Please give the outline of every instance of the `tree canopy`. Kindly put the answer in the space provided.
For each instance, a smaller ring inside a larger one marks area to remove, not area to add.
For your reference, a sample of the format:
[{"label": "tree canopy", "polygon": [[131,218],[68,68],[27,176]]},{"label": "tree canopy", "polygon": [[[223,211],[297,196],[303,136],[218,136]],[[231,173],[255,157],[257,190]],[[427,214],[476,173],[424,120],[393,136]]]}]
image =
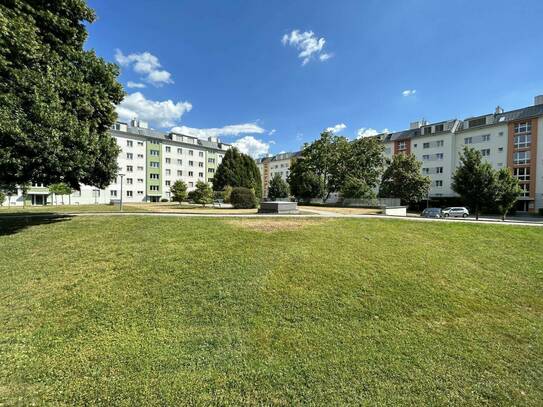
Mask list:
[{"label": "tree canopy", "polygon": [[270,182],[268,190],[268,199],[274,200],[278,198],[287,198],[289,195],[289,187],[287,183],[282,179],[281,175],[275,173],[275,175]]},{"label": "tree canopy", "polygon": [[82,48],[87,37],[86,24],[94,22],[95,14],[83,0],[55,1],[37,1],[7,0],[0,5],[0,183],[21,184],[32,182],[48,185],[62,181],[75,189],[82,183],[102,188],[108,185],[116,176],[118,147],[108,131],[116,119],[115,107],[122,99],[124,94],[121,85],[117,82],[118,68],[100,58],[92,50],[86,51]]},{"label": "tree canopy", "polygon": [[496,197],[496,177],[495,172],[492,167],[487,161],[483,161],[481,153],[474,149],[465,147],[460,157],[460,164],[455,171],[452,178],[452,190],[459,194],[471,211],[473,211],[478,219],[481,209],[494,204]]},{"label": "tree canopy", "polygon": [[194,202],[202,205],[205,207],[206,204],[211,204],[213,201],[213,192],[211,188],[208,183],[199,180],[196,184],[196,189],[192,191],[192,198]]},{"label": "tree canopy", "polygon": [[408,205],[419,202],[427,196],[429,191],[431,181],[429,177],[421,175],[421,168],[422,164],[413,154],[396,154],[384,172],[382,178],[379,191],[379,196],[387,198],[400,198],[401,202]]},{"label": "tree canopy", "polygon": [[172,201],[180,203],[186,200],[188,195],[187,190],[187,186],[185,182],[181,180],[177,180],[172,184],[170,188],[170,192],[172,197]]},{"label": "tree canopy", "polygon": [[518,179],[514,177],[509,168],[502,168],[496,172],[496,202],[501,215],[504,222],[506,216],[522,193]]},{"label": "tree canopy", "polygon": [[291,161],[290,172],[287,178],[290,188],[290,192],[297,200],[304,201],[308,201],[312,198],[321,197],[323,187],[320,176],[318,176],[306,166],[303,158],[296,158]]},{"label": "tree canopy", "polygon": [[262,182],[260,172],[253,158],[248,155],[241,153],[237,148],[233,147],[226,151],[225,155],[221,163],[216,170],[213,180],[213,189],[216,191],[224,190],[227,186],[234,187],[242,187],[254,189],[255,193],[258,198],[262,198]]}]

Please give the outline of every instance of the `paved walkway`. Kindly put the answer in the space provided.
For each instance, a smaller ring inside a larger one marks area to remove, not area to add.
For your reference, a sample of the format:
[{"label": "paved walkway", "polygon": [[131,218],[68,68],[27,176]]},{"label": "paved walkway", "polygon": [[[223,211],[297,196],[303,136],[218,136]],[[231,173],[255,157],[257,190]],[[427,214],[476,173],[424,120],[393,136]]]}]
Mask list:
[{"label": "paved walkway", "polygon": [[163,217],[183,217],[228,218],[313,218],[317,217],[336,218],[380,219],[423,222],[450,222],[476,224],[490,224],[508,226],[526,226],[543,227],[543,221],[539,218],[534,218],[534,220],[519,220],[511,219],[504,222],[495,218],[481,218],[477,221],[473,218],[464,219],[460,218],[437,219],[431,218],[423,218],[415,216],[402,217],[372,214],[343,214],[311,208],[304,207],[300,209],[304,212],[310,212],[311,214],[288,215],[270,214],[209,214],[154,212],[103,212],[59,213],[33,213],[13,215],[0,215],[0,219],[7,219],[37,217],[56,217],[115,216],[140,216]]}]

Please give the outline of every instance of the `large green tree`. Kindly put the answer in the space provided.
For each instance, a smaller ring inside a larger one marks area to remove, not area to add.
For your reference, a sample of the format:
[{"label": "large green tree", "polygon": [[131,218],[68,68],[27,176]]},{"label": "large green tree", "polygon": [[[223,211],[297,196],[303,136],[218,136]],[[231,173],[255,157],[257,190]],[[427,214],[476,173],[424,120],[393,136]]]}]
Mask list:
[{"label": "large green tree", "polygon": [[483,207],[490,207],[495,204],[496,196],[496,175],[491,165],[487,161],[483,160],[480,152],[471,148],[465,147],[460,157],[460,164],[455,171],[452,178],[452,190],[459,195],[474,214],[478,220],[480,212]]},{"label": "large green tree", "polygon": [[280,174],[275,174],[270,183],[268,190],[268,198],[272,200],[279,198],[288,198],[289,194],[289,187],[287,183],[283,179]]},{"label": "large green tree", "polygon": [[248,155],[241,153],[237,148],[233,147],[226,151],[225,155],[221,163],[216,170],[213,180],[213,190],[218,191],[224,190],[227,186],[234,187],[242,187],[254,189],[255,193],[258,198],[262,198],[262,182],[260,172],[253,158]]},{"label": "large green tree", "polygon": [[496,174],[496,202],[503,220],[504,222],[506,216],[522,193],[518,179],[514,177],[509,168],[501,168]]},{"label": "large green tree", "polygon": [[431,181],[429,177],[421,175],[421,168],[422,164],[413,154],[396,154],[393,158],[383,174],[379,190],[379,196],[387,198],[400,198],[401,202],[408,205],[422,201],[428,194]]},{"label": "large green tree", "polygon": [[382,142],[377,137],[366,137],[357,139],[350,143],[346,161],[345,174],[345,180],[352,178],[358,179],[370,189],[376,188],[378,184],[385,165],[384,146]]},{"label": "large green tree", "polygon": [[300,201],[308,201],[313,198],[321,197],[323,188],[321,178],[308,168],[303,158],[294,158],[290,166],[290,172],[287,178],[290,188],[290,193]]},{"label": "large green tree", "polygon": [[87,36],[86,25],[94,21],[95,15],[83,0],[43,1],[4,0],[0,4],[0,183],[21,185],[30,182],[49,184],[63,182],[76,189],[83,183],[101,188],[106,186],[114,179],[117,169],[118,146],[107,131],[116,119],[115,107],[123,98],[122,86],[117,82],[118,68],[100,58],[91,50],[84,50],[83,46]]},{"label": "large green tree", "polygon": [[195,203],[202,204],[205,208],[206,204],[211,204],[213,201],[213,192],[211,188],[208,183],[199,180],[196,184],[196,189],[192,191],[192,197]]},{"label": "large green tree", "polygon": [[188,196],[187,189],[187,185],[184,181],[180,180],[178,180],[173,183],[170,188],[170,192],[172,196],[172,201],[180,203],[186,200]]}]

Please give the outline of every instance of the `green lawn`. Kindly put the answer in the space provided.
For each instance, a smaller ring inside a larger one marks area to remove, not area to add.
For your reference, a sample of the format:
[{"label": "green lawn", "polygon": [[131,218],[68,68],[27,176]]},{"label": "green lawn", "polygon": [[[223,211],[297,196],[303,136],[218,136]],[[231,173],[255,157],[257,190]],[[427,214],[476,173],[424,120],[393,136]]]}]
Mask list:
[{"label": "green lawn", "polygon": [[[119,212],[119,205],[95,204],[90,204],[88,205],[56,205],[34,206],[13,206],[9,207],[5,205],[0,208],[0,216],[4,215],[21,214],[46,213],[72,213],[95,212]],[[144,205],[137,205],[123,204],[123,211],[128,212],[143,212],[148,211]]]},{"label": "green lawn", "polygon": [[136,217],[82,217],[58,219],[0,219],[0,405],[176,406],[181,405],[339,405],[541,405],[543,398],[543,235],[542,229],[451,223],[347,219],[223,219]]}]

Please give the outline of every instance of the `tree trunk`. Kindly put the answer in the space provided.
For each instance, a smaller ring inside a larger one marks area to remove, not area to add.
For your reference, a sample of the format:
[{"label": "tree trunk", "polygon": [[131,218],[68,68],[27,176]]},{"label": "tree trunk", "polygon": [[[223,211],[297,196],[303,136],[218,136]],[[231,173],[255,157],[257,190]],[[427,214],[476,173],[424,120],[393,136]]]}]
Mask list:
[{"label": "tree trunk", "polygon": [[476,220],[479,220],[479,208],[480,207],[476,206],[476,211],[475,209],[476,215]]}]

